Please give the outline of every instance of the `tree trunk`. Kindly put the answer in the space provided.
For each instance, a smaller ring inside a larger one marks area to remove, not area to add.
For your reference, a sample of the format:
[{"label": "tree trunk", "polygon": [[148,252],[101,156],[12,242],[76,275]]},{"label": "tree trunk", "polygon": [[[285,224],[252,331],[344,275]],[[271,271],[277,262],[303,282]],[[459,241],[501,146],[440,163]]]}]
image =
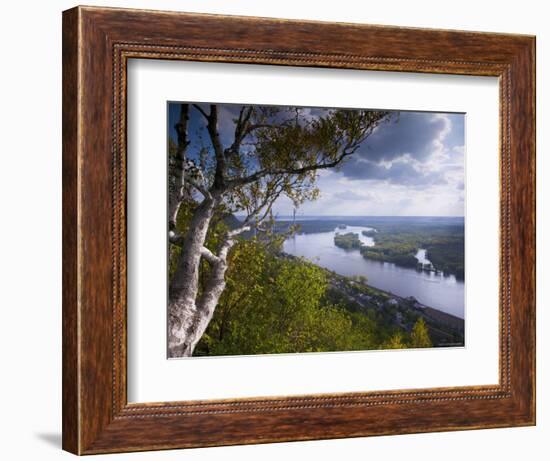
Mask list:
[{"label": "tree trunk", "polygon": [[171,348],[171,356],[184,357],[191,356],[197,344],[202,337],[211,321],[220,298],[226,286],[225,277],[225,273],[227,269],[227,262],[221,259],[213,264],[212,271],[201,298],[197,301],[194,312],[187,320],[188,326],[183,339],[181,343]]},{"label": "tree trunk", "polygon": [[199,288],[199,270],[202,252],[208,230],[217,202],[213,199],[205,199],[197,208],[192,219],[182,247],[182,252],[177,267],[170,284],[168,314],[168,347],[169,357],[182,357],[191,355],[198,340],[197,335],[202,322],[203,313],[198,310],[196,301]]},{"label": "tree trunk", "polygon": [[189,117],[189,104],[182,104],[180,112],[180,118],[178,122],[174,127],[178,136],[178,143],[176,152],[174,157],[169,157],[169,169],[170,173],[169,190],[169,227],[171,231],[175,229],[178,212],[185,195],[184,186],[185,155],[189,142],[187,135],[187,129]]}]

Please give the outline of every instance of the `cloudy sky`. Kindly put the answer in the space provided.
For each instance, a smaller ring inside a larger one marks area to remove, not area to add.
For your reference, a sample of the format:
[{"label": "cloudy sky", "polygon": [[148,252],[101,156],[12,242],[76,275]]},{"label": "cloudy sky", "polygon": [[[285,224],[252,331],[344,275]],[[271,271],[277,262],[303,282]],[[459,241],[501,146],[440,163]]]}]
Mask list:
[{"label": "cloudy sky", "polygon": [[[320,170],[317,184],[321,192],[320,199],[303,204],[297,211],[298,215],[317,216],[464,216],[464,145],[465,141],[464,114],[413,112],[400,112],[394,114],[389,122],[380,125],[339,170]],[[222,141],[229,142],[234,128],[233,120],[241,106],[220,105],[219,127]],[[205,135],[200,113],[195,109],[190,112],[189,133],[193,142],[189,150],[197,149],[199,144],[204,142]],[[292,202],[284,197],[278,200],[273,209],[276,215],[291,215],[293,210]],[[173,127],[179,115],[179,104],[171,103],[168,111],[169,135],[175,139]]]}]

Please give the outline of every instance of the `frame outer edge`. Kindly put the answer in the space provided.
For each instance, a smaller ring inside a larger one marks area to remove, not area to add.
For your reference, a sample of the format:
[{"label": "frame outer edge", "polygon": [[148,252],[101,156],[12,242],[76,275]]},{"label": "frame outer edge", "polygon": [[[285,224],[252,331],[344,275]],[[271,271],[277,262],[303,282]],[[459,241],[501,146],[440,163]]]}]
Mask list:
[{"label": "frame outer edge", "polygon": [[[536,155],[537,151],[536,130],[537,132],[536,123],[537,114],[536,107],[536,100],[537,86],[536,82],[537,50],[537,38],[533,35],[530,50],[530,56],[532,63],[531,69],[532,75],[531,83],[532,87],[531,99],[532,120],[533,126],[531,138],[531,146],[533,159],[532,176],[531,180],[534,188],[534,195],[532,208],[531,212],[533,217],[534,225],[534,241],[536,246],[536,235],[537,231],[536,220],[537,201],[536,194],[537,185],[536,178]],[[536,247],[535,245],[534,265],[532,277],[534,282],[534,313],[531,326],[532,330],[532,346],[534,350],[531,364],[533,376],[532,375],[533,387],[532,400],[531,404],[532,418],[531,422],[533,426],[537,426],[537,353],[536,355],[537,347],[536,319],[537,309],[537,292],[536,288],[537,280],[536,275],[537,271],[536,262]]]},{"label": "frame outer edge", "polygon": [[521,151],[526,157],[525,177],[526,200],[525,213],[529,223],[529,232],[524,242],[529,256],[526,266],[528,289],[530,296],[526,295],[528,303],[525,307],[526,313],[524,318],[528,350],[525,357],[526,383],[524,390],[528,393],[524,406],[526,425],[536,426],[536,305],[536,184],[536,37],[531,37],[526,46],[521,56],[522,73],[525,80],[525,97],[524,104],[526,112]]},{"label": "frame outer edge", "polygon": [[78,230],[79,212],[79,137],[80,133],[79,124],[79,74],[80,11],[77,7],[63,12],[62,17],[62,171],[62,306],[62,449],[75,454],[80,454],[80,373],[78,320],[79,316],[79,280]]},{"label": "frame outer edge", "polygon": [[508,189],[511,229],[509,238],[510,276],[510,317],[508,321],[511,332],[510,358],[511,376],[511,391],[514,404],[513,412],[515,424],[510,426],[532,426],[536,424],[536,400],[535,395],[536,375],[535,315],[536,306],[535,279],[536,263],[536,201],[535,176],[536,172],[535,123],[535,58],[534,54],[535,38],[530,36],[517,51],[510,63],[509,73],[510,97],[509,112],[514,115],[509,123],[510,163],[510,173]]}]

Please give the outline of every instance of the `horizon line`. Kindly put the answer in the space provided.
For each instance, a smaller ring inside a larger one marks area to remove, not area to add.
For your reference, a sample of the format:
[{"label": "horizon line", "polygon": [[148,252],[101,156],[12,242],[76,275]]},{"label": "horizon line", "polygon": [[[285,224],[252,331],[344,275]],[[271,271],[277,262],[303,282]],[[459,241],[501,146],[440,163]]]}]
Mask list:
[{"label": "horizon line", "polygon": [[[312,214],[308,215],[304,214],[297,215],[296,213],[295,217],[341,217],[345,218],[356,217],[407,217],[430,218],[464,218],[464,215],[320,215]],[[279,214],[279,216],[294,216],[291,214]],[[241,216],[246,217],[246,214],[234,214],[234,216]],[[276,219],[277,215],[274,216]]]}]

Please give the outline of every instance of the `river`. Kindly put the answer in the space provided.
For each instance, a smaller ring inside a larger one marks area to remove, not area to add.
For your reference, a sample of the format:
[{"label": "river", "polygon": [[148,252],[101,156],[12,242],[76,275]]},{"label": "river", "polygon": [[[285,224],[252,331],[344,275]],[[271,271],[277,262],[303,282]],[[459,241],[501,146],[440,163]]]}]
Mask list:
[{"label": "river", "polygon": [[[393,293],[402,297],[413,296],[421,303],[464,319],[464,282],[456,279],[455,275],[444,275],[397,266],[392,263],[382,262],[366,259],[355,249],[347,251],[334,245],[334,234],[352,232],[357,234],[364,245],[369,246],[376,245],[372,237],[364,236],[361,230],[372,230],[372,228],[356,226],[346,226],[345,230],[336,228],[334,231],[293,235],[284,242],[284,251],[289,254],[303,257],[323,267],[345,276],[363,275],[367,277],[368,284],[376,288]],[[419,262],[430,265],[424,249],[419,249],[416,255]]]}]

